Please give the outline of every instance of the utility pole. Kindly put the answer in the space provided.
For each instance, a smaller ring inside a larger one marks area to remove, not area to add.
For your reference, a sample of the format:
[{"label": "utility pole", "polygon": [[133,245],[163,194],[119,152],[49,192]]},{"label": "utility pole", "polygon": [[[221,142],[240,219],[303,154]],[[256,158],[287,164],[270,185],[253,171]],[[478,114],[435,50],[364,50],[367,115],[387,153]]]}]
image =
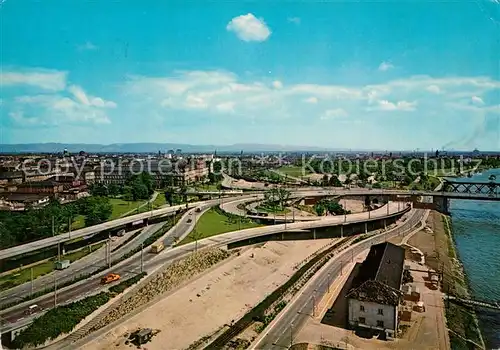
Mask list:
[{"label": "utility pole", "polygon": [[54,238],[55,234],[55,229],[54,220],[54,216],[52,216],[52,235]]},{"label": "utility pole", "polygon": [[71,226],[72,222],[71,221],[71,217],[69,217],[68,220],[68,238],[71,238]]},{"label": "utility pole", "polygon": [[312,310],[313,317],[315,317],[315,313],[316,299],[316,288],[313,292],[312,301],[313,301]]},{"label": "utility pole", "polygon": [[293,322],[291,322],[290,327],[290,348],[293,344]]},{"label": "utility pole", "polygon": [[61,259],[61,255],[60,257],[61,254],[60,250],[61,246],[60,248],[61,243],[59,239],[57,246],[58,244],[58,261],[62,260]]},{"label": "utility pole", "polygon": [[344,222],[346,222],[347,216],[346,204],[346,200],[344,197]]},{"label": "utility pole", "polygon": [[112,239],[108,238],[108,268],[111,268],[111,240]]},{"label": "utility pole", "polygon": [[143,249],[144,243],[141,243],[141,259],[140,264],[141,262],[140,270],[142,274],[143,272]]},{"label": "utility pole", "polygon": [[284,214],[285,218],[285,231],[287,228],[287,219],[286,210]]},{"label": "utility pole", "polygon": [[33,271],[33,267],[31,267],[30,272],[30,282],[31,280],[30,289],[30,297],[32,296],[34,287],[34,280],[33,282],[34,276]]},{"label": "utility pole", "polygon": [[54,308],[57,307],[57,283],[56,274],[54,274]]}]

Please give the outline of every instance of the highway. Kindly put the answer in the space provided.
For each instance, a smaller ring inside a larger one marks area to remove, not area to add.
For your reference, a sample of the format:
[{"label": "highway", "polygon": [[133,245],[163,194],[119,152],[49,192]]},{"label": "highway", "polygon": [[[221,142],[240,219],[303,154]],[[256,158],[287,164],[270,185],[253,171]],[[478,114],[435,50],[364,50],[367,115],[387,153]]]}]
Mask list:
[{"label": "highway", "polygon": [[[21,285],[9,289],[0,293],[0,306],[28,296],[33,292],[34,293],[50,288],[54,286],[54,279],[59,285],[72,280],[76,277],[83,274],[88,275],[107,265],[106,252],[106,247],[105,245],[100,249],[74,262],[67,268],[60,271],[56,270],[48,274],[39,277],[33,280],[33,290],[31,290],[31,282],[27,282]],[[159,223],[145,227],[134,239],[129,242],[115,251],[111,253],[111,260],[114,261],[118,259],[127,252],[140,246],[142,242],[155,232],[161,228],[164,223]],[[111,243],[111,249],[117,247],[124,239],[118,239]],[[140,230],[133,230],[134,233]],[[131,237],[128,233],[126,236]]]},{"label": "highway", "polygon": [[[282,232],[289,230],[308,229],[335,225],[345,223],[352,223],[363,222],[368,220],[387,217],[387,208],[382,208],[370,212],[358,213],[340,217],[332,217],[310,222],[301,222],[259,227],[230,232],[198,241],[198,249],[209,247],[220,246],[250,238]],[[129,259],[118,264],[110,270],[95,275],[94,278],[79,282],[57,291],[57,303],[67,303],[98,292],[109,287],[100,285],[100,278],[108,272],[112,272],[120,274],[124,280],[140,272],[141,260],[141,253],[139,252]],[[0,312],[0,316],[9,323],[2,326],[2,331],[12,329],[20,323],[29,322],[24,313],[29,305],[36,304],[45,308],[50,308],[54,306],[54,293],[50,293],[35,300],[21,304],[9,309]],[[171,249],[166,249],[159,254],[144,252],[143,257],[143,266],[145,271],[151,271],[160,266],[181,258],[194,251],[196,245],[195,242]],[[183,216],[176,227],[172,229],[165,235],[164,242],[168,245],[177,237],[184,237],[190,232],[199,216],[194,214],[194,208],[188,213]],[[398,203],[389,203],[389,215],[398,215]],[[211,200],[199,207],[204,210],[219,200]],[[187,221],[192,217],[192,223]]]},{"label": "highway", "polygon": [[[122,226],[133,222],[174,212],[175,210],[186,208],[186,205],[179,205],[155,210],[110,221],[97,225],[77,230],[56,236],[43,239],[6,249],[0,250],[0,260],[48,247],[74,238],[88,236],[104,230]],[[391,195],[406,196],[410,195],[417,196],[444,197],[451,199],[495,200],[500,200],[500,193],[489,195],[478,193],[477,194],[425,191],[409,191],[378,189],[353,188],[348,190],[339,188],[301,188],[293,190],[292,198],[296,198],[302,196],[338,196],[360,195],[383,196]],[[187,208],[192,208],[211,201],[196,202],[189,203]]]},{"label": "highway", "polygon": [[[163,215],[171,213],[181,209],[185,209],[187,205],[183,204],[154,210],[121,218],[70,232],[24,244],[5,249],[0,250],[0,260],[6,259],[17,255],[34,251],[47,247],[56,245],[61,242],[81,237],[92,235],[99,232],[149,218]],[[204,204],[211,201],[204,201],[200,202],[188,203],[188,208],[193,208]]]},{"label": "highway", "polygon": [[278,349],[289,348],[294,339],[306,322],[308,318],[313,315],[313,303],[320,301],[328,290],[328,285],[336,278],[340,276],[342,267],[346,262],[351,262],[353,257],[370,248],[371,245],[380,243],[393,237],[400,234],[405,235],[411,232],[413,227],[419,223],[424,216],[425,210],[421,209],[415,209],[410,212],[411,216],[399,226],[384,234],[380,234],[359,243],[355,245],[351,248],[343,251],[337,256],[330,260],[313,278],[300,293],[276,318],[251,346],[251,348],[258,349]]}]

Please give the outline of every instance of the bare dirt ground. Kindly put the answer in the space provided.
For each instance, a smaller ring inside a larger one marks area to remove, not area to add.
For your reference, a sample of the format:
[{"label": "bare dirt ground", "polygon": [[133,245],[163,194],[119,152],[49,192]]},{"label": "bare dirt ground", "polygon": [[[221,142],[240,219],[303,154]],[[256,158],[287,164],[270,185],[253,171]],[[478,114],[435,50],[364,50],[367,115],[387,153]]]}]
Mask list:
[{"label": "bare dirt ground", "polygon": [[[401,338],[393,341],[384,341],[376,339],[369,339],[358,337],[353,331],[345,329],[347,306],[344,300],[354,273],[348,278],[336,297],[330,303],[328,311],[319,319],[312,319],[308,321],[294,340],[298,343],[305,343],[349,349],[450,349],[450,344],[446,324],[442,291],[429,288],[428,273],[412,271],[413,283],[419,290],[426,309],[423,313],[413,312],[411,325]],[[435,242],[433,231],[425,229],[415,234],[408,243],[417,247],[432,260],[437,253],[434,249],[436,245],[443,249],[440,234]],[[427,223],[428,227],[438,230],[444,235],[440,214],[430,214]],[[413,261],[407,260],[406,264],[410,264],[413,269],[427,270],[428,266],[422,266]],[[366,252],[356,258],[358,263],[362,261]],[[395,244],[400,243],[401,238],[393,238]]]},{"label": "bare dirt ground", "polygon": [[269,242],[260,247],[253,247],[245,251],[238,257],[222,265],[163,299],[152,306],[126,321],[101,337],[94,340],[81,348],[86,350],[129,349],[129,346],[124,344],[124,334],[133,331],[139,327],[143,328],[147,327],[162,330],[145,346],[148,350],[185,349],[192,343],[205,336],[212,334],[225,325],[237,320],[270,293],[287,280],[295,271],[293,267],[332,240],[317,240],[315,241]]},{"label": "bare dirt ground", "polygon": [[365,211],[364,210],[364,201],[360,200],[348,200],[350,199],[345,200],[341,199],[343,200],[340,200],[340,203],[343,207],[345,204],[345,209],[348,210],[349,210],[353,213],[357,213]]}]

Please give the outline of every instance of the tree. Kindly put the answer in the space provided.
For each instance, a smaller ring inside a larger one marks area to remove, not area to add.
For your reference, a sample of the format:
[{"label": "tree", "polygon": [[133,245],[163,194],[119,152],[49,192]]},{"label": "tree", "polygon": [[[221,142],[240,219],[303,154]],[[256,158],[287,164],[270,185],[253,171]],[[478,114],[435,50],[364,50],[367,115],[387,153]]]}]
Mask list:
[{"label": "tree", "polygon": [[336,175],[332,175],[329,180],[328,183],[330,186],[337,187],[342,187],[342,184]]},{"label": "tree", "polygon": [[314,207],[314,209],[317,215],[319,216],[323,216],[325,212],[325,208],[321,203],[317,203]]},{"label": "tree", "polygon": [[329,178],[327,174],[324,174],[322,178],[321,185],[324,186],[328,186],[329,182]]},{"label": "tree", "polygon": [[82,213],[85,217],[85,222],[86,226],[96,225],[105,221],[111,216],[112,212],[112,206],[108,197],[85,197],[80,204]]},{"label": "tree", "polygon": [[167,188],[164,194],[166,202],[171,206],[173,206],[173,195],[174,193],[173,188]]},{"label": "tree", "polygon": [[108,195],[111,196],[117,196],[121,193],[122,189],[116,184],[115,183],[111,183],[108,187]]}]

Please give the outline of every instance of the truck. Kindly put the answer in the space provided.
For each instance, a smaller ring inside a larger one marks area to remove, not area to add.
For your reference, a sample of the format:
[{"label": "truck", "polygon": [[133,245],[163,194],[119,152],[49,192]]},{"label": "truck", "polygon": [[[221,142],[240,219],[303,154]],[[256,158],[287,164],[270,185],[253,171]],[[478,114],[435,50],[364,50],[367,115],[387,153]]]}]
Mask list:
[{"label": "truck", "polygon": [[61,261],[56,261],[55,266],[55,267],[57,270],[61,270],[65,269],[69,267],[71,262],[69,261],[71,260],[63,260]]},{"label": "truck", "polygon": [[108,284],[112,282],[116,281],[120,279],[120,275],[112,273],[109,273],[109,274],[101,278],[101,283],[104,284]]},{"label": "truck", "polygon": [[163,242],[159,242],[161,243],[156,243],[151,246],[151,252],[156,254],[160,252],[164,249],[164,245]]}]

